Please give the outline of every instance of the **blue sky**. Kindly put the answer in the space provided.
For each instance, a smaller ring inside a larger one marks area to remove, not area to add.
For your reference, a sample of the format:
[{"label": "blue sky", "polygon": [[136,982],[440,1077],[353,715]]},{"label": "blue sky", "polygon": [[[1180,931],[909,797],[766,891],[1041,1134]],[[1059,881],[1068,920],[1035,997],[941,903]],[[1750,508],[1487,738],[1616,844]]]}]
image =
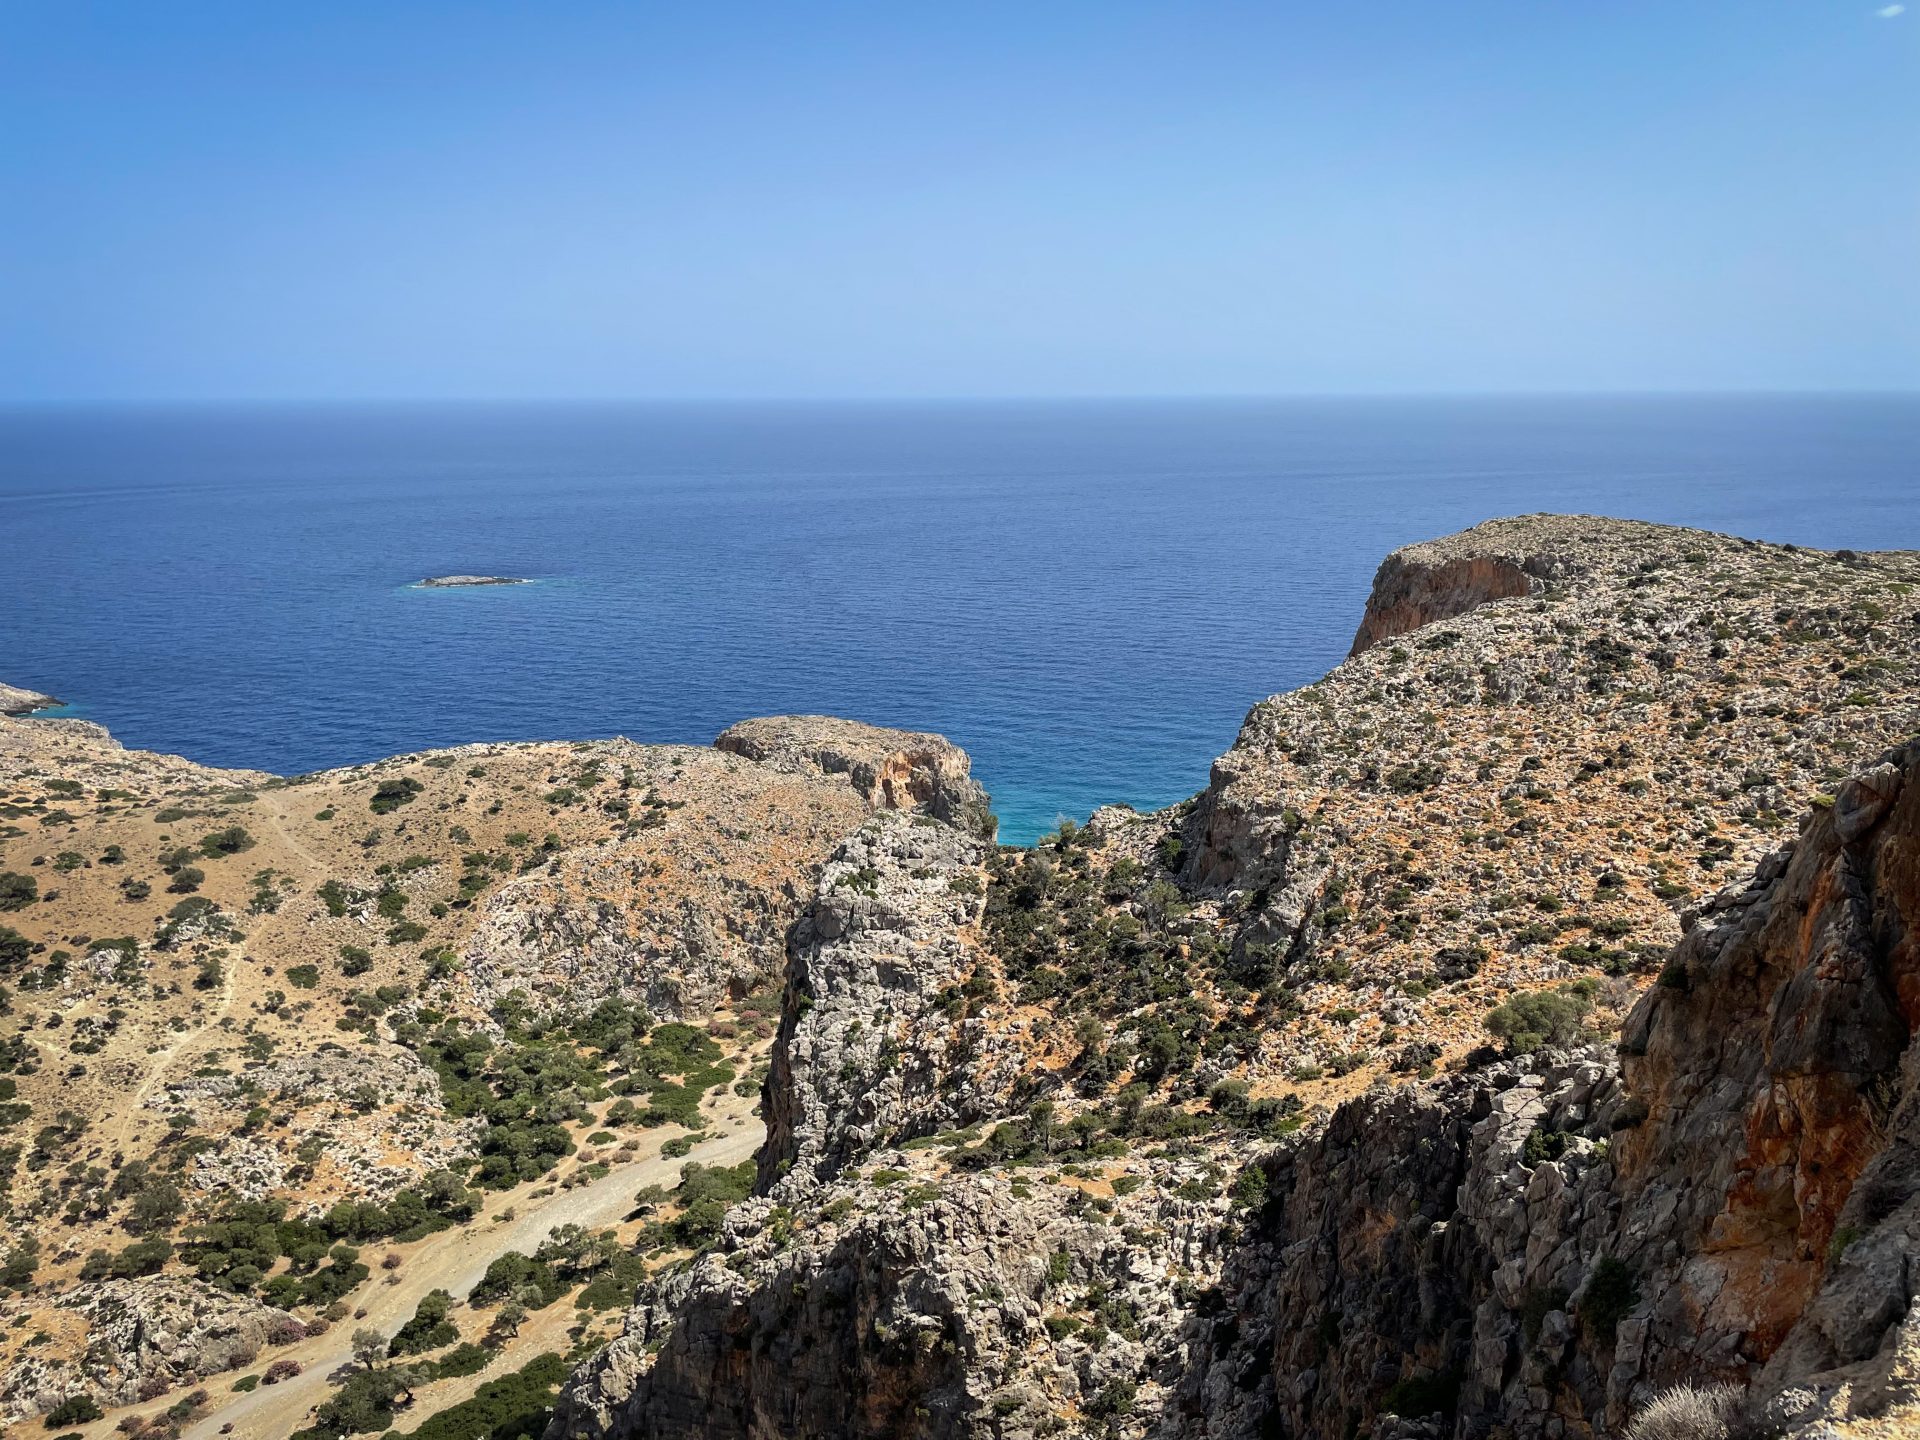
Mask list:
[{"label": "blue sky", "polygon": [[597,4],[12,0],[0,10],[0,398],[927,396],[1912,387],[1920,383],[1920,13],[1884,15],[1876,4],[1692,0],[1454,0],[1185,3]]}]

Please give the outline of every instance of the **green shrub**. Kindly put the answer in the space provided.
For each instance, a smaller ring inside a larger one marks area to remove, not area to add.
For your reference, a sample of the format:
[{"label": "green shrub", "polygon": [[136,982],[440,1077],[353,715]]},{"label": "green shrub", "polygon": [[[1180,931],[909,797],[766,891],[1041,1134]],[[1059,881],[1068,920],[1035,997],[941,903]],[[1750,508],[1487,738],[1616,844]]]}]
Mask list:
[{"label": "green shrub", "polygon": [[467,1299],[476,1306],[507,1299],[524,1290],[537,1291],[537,1301],[529,1301],[529,1308],[542,1308],[566,1292],[568,1286],[549,1265],[516,1251],[508,1251],[497,1257],[490,1263],[481,1280],[475,1284]]},{"label": "green shrub", "polygon": [[370,810],[376,814],[386,814],[412,802],[424,788],[420,782],[409,777],[381,781],[370,799]]},{"label": "green shrub", "polygon": [[1398,794],[1412,794],[1434,788],[1445,780],[1447,773],[1444,766],[1432,761],[1424,761],[1413,764],[1404,764],[1394,767],[1384,779],[1389,789]]},{"label": "green shrub", "polygon": [[32,942],[18,932],[6,926],[0,926],[0,972],[25,964],[32,952]]},{"label": "green shrub", "polygon": [[579,1292],[575,1302],[577,1309],[602,1311],[624,1309],[632,1304],[636,1288],[647,1275],[647,1266],[639,1256],[621,1252]]},{"label": "green shrub", "polygon": [[545,1431],[559,1387],[569,1374],[567,1364],[559,1354],[550,1352],[539,1356],[519,1371],[482,1384],[474,1396],[426,1420],[401,1440],[477,1440],[530,1440]]},{"label": "green shrub", "polygon": [[1067,1283],[1071,1274],[1072,1257],[1070,1252],[1064,1249],[1059,1249],[1049,1253],[1046,1276],[1048,1285],[1056,1288]]},{"label": "green shrub", "polygon": [[453,1302],[451,1294],[444,1289],[435,1289],[422,1298],[413,1315],[388,1342],[388,1354],[395,1357],[423,1353],[453,1345],[459,1338],[458,1331],[448,1318]]},{"label": "green shrub", "polygon": [[201,852],[209,858],[220,858],[240,853],[253,847],[257,841],[242,827],[235,825],[207,834],[200,842]]},{"label": "green shrub", "polygon": [[1505,1042],[1508,1053],[1516,1055],[1526,1054],[1547,1045],[1562,1046],[1574,1043],[1583,1036],[1583,1020],[1592,1006],[1589,998],[1577,993],[1541,990],[1518,994],[1486,1015],[1485,1024],[1488,1033]]},{"label": "green shrub", "polygon": [[1522,1158],[1524,1163],[1532,1167],[1559,1159],[1565,1152],[1573,1136],[1567,1132],[1547,1129],[1544,1124],[1537,1124],[1529,1134],[1523,1148]]},{"label": "green shrub", "polygon": [[1137,1396],[1137,1385],[1132,1381],[1116,1380],[1111,1382],[1086,1404],[1086,1414],[1097,1419],[1118,1418],[1133,1414]]},{"label": "green shrub", "polygon": [[463,1342],[430,1364],[433,1378],[438,1379],[456,1378],[476,1374],[489,1365],[494,1357],[494,1352],[469,1342]]},{"label": "green shrub", "polygon": [[750,1193],[756,1171],[755,1162],[751,1159],[733,1167],[706,1166],[698,1162],[689,1162],[682,1167],[680,1185],[674,1197],[684,1206],[682,1213],[666,1227],[668,1232],[680,1246],[698,1250],[717,1238],[727,1211]]},{"label": "green shrub", "polygon": [[91,1396],[82,1394],[69,1397],[47,1412],[44,1418],[46,1428],[53,1429],[63,1425],[88,1422],[102,1418],[103,1412]]},{"label": "green shrub", "polygon": [[1639,1296],[1636,1279],[1625,1263],[1613,1257],[1605,1257],[1597,1263],[1578,1300],[1578,1315],[1588,1338],[1611,1345],[1619,1322],[1638,1304]]},{"label": "green shrub", "polygon": [[1269,1178],[1264,1168],[1254,1163],[1243,1169],[1232,1186],[1231,1197],[1237,1206],[1248,1209],[1257,1209],[1266,1202],[1269,1185]]}]

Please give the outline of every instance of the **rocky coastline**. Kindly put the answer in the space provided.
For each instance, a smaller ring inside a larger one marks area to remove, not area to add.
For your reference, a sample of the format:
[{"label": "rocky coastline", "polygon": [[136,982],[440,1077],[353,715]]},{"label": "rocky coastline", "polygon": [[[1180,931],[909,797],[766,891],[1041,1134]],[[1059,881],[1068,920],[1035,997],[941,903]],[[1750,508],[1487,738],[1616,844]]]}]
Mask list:
[{"label": "rocky coastline", "polygon": [[[1920,633],[1920,554],[1815,551],[1595,516],[1519,516],[1397,551],[1382,564],[1349,659],[1316,684],[1257,703],[1200,795],[1154,815],[1109,806],[1026,849],[996,845],[989,797],[946,738],[809,715],[742,720],[705,748],[612,741],[470,746],[285,778],[126,751],[84,723],[0,721],[0,960],[15,1038],[0,1043],[8,1296],[0,1299],[0,1403],[16,1421],[54,1412],[83,1434],[322,1440],[412,1430],[474,1389],[392,1356],[311,1379],[291,1409],[220,1375],[321,1354],[327,1329],[462,1254],[440,1356],[484,1352],[490,1386],[539,1356],[565,1383],[485,1422],[553,1440],[965,1437],[998,1440],[1885,1440],[1920,1432]],[[522,1332],[478,1286],[509,1216],[525,1231]],[[661,1177],[552,1250],[547,1225],[644,1160]],[[765,1136],[728,1130],[756,1097]]]},{"label": "rocky coastline", "polygon": [[64,703],[54,697],[22,688],[0,683],[0,716],[23,717],[42,710],[56,707]]}]

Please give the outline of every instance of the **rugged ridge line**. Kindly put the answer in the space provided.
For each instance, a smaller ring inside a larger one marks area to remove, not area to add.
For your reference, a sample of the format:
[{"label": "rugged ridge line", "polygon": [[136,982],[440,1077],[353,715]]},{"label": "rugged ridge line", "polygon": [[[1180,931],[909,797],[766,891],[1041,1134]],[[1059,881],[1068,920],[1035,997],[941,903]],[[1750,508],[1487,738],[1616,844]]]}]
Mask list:
[{"label": "rugged ridge line", "polygon": [[[574,1377],[549,1436],[1041,1435],[1062,1390],[1092,1405],[1119,1384],[1139,1408],[1120,1433],[1186,1437],[1321,1436],[1607,1436],[1670,1384],[1706,1378],[1739,1383],[1774,1434],[1801,1435],[1846,1419],[1920,1410],[1920,1049],[1912,1044],[1920,965],[1920,742],[1865,770],[1750,878],[1710,899],[1631,1018],[1621,1057],[1601,1047],[1370,1092],[1259,1161],[1269,1198],[1236,1236],[1217,1207],[1169,1211],[1165,1192],[1070,1234],[1061,1194],[979,1176],[883,1197],[829,1176],[742,1206],[717,1251],[644,1292],[622,1339]],[[1141,1341],[1066,1371],[1034,1368],[1034,1314],[1048,1311],[1044,1263],[1067,1285],[1132,1277]],[[1385,1404],[1395,1394],[1430,1396],[1432,1418],[1397,1418]],[[912,1164],[885,1147],[866,1159]]]},{"label": "rugged ridge line", "polygon": [[[1680,1381],[1730,1383],[1771,1434],[1798,1436],[1919,1420],[1920,1048],[1910,1043],[1920,1003],[1920,743],[1895,750],[1822,798],[1816,788],[1862,740],[1920,729],[1906,625],[1879,600],[1914,584],[1914,556],[1812,552],[1633,522],[1542,515],[1501,521],[1389,557],[1349,661],[1318,685],[1258,705],[1201,797],[1162,816],[1104,815],[1088,834],[1107,870],[1105,900],[1130,934],[1190,905],[1193,946],[1230,936],[1223,973],[1324,985],[1360,864],[1430,885],[1410,864],[1477,776],[1500,803],[1424,862],[1467,897],[1478,868],[1601,904],[1629,883],[1607,849],[1677,850],[1653,823],[1668,805],[1735,807],[1748,843],[1736,852],[1697,829],[1708,861],[1751,874],[1680,915],[1673,946],[1640,945],[1612,974],[1626,1014],[1623,1045],[1474,1056],[1430,1081],[1375,1082],[1279,1143],[1121,1145],[1121,1165],[1046,1164],[1054,1115],[1106,1086],[1081,1068],[1114,1034],[1042,1061],[1044,971],[995,951],[993,935],[1061,937],[1064,956],[1111,933],[995,886],[1047,891],[1051,871],[1082,863],[1069,836],[994,876],[979,938],[963,905],[926,932],[904,918],[967,865],[871,848],[894,818],[849,842],[790,944],[788,1002],[765,1100],[776,1141],[716,1247],[643,1285],[623,1337],[575,1372],[548,1440],[639,1436],[1145,1436],[1307,1440],[1600,1440]],[[1488,952],[1451,939],[1504,932],[1459,906],[1414,934],[1430,956],[1419,993],[1466,999]],[[1167,1110],[1247,1111],[1248,1090],[1219,1082],[1248,1051],[1207,1048],[1213,1057]],[[1582,838],[1525,808],[1599,776],[1626,800],[1583,806],[1609,833]],[[952,1040],[955,1014],[1027,1038],[1029,1065],[995,1070]],[[1580,962],[1521,958],[1517,941],[1494,996],[1580,975]],[[1364,982],[1389,994],[1403,936],[1385,926]],[[1395,1070],[1432,1069],[1439,1045],[1405,1045]],[[1414,1029],[1420,1006],[1393,999],[1386,1029]],[[1013,905],[1026,929],[993,931],[994,904]],[[854,875],[873,887],[863,902],[834,895]],[[859,906],[883,918],[860,940]],[[921,1047],[887,1059],[896,1035]]]}]

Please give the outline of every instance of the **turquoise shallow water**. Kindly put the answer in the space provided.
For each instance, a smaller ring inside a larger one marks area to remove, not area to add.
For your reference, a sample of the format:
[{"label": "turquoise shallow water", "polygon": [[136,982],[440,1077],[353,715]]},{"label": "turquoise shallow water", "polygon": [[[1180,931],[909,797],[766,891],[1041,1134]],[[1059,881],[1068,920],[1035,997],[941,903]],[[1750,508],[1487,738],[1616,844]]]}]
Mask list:
[{"label": "turquoise shallow water", "polygon": [[[1014,841],[1113,799],[1154,807],[1192,794],[1254,700],[1313,679],[1345,655],[1375,565],[1391,547],[1506,513],[1561,508],[1629,515],[1823,546],[1920,546],[1920,402],[1909,396],[819,406],[442,406],[438,407],[0,411],[0,679],[60,694],[130,744],[289,773],[470,739],[608,736],[701,743],[745,715],[810,710],[944,732],[968,748]],[[422,592],[411,581],[456,571],[535,576],[534,586]]]}]

